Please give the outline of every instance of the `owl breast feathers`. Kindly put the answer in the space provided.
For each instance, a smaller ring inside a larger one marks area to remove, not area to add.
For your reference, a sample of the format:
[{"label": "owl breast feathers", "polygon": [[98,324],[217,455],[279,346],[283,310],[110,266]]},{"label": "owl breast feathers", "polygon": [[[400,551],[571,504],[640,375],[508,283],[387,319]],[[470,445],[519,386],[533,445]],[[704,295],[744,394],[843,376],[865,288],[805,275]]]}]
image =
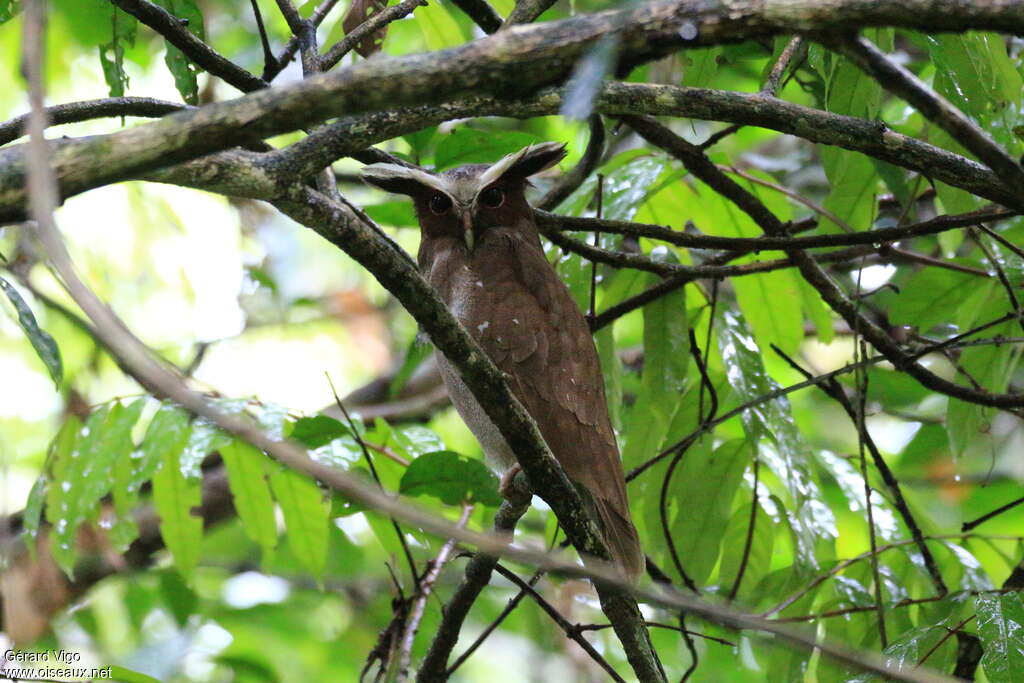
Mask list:
[{"label": "owl breast feathers", "polygon": [[[425,276],[455,316],[507,376],[511,389],[534,419],[553,454],[582,495],[605,538],[613,558],[628,575],[636,576],[644,570],[644,557],[635,528],[631,522],[622,465],[609,417],[600,365],[588,325],[564,284],[545,257],[531,208],[524,197],[528,177],[557,163],[565,156],[564,146],[554,143],[530,146],[491,165],[466,165],[438,175],[390,164],[378,164],[364,168],[363,178],[372,185],[412,196],[423,234],[418,259]],[[511,449],[454,370],[439,353],[439,366],[453,404],[479,441],[492,465],[501,472],[517,464]]]}]

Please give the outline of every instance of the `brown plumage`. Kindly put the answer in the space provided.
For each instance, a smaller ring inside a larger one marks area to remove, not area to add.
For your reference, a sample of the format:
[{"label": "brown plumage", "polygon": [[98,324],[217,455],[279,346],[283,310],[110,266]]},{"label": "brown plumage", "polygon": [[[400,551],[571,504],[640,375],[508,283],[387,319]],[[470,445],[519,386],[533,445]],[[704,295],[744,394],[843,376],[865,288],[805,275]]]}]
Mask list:
[{"label": "brown plumage", "polygon": [[[491,165],[467,165],[436,175],[388,164],[369,165],[362,173],[367,183],[413,197],[423,234],[418,258],[422,271],[449,308],[508,377],[513,392],[535,420],[552,453],[581,492],[604,535],[614,560],[632,577],[644,571],[644,556],[630,516],[622,465],[608,413],[602,374],[589,327],[565,285],[545,258],[532,212],[524,196],[528,177],[560,161],[565,153],[562,144],[548,143],[528,147]],[[506,442],[452,368],[439,356],[441,373],[454,405],[480,442],[491,463],[503,473],[517,464]]]}]

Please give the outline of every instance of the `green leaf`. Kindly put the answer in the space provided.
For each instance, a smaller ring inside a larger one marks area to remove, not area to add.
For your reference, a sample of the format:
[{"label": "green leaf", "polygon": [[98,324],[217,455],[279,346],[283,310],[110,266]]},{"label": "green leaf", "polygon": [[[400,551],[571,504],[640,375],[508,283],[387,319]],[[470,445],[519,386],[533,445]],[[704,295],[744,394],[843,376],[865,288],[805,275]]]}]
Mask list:
[{"label": "green leaf", "polygon": [[799,289],[803,309],[814,326],[817,334],[817,338],[820,343],[827,345],[831,344],[835,336],[832,317],[830,310],[821,297],[820,293],[811,285],[802,278],[796,278]]},{"label": "green leaf", "polygon": [[[754,332],[758,344],[764,349],[774,343],[788,353],[794,353],[803,338],[802,294],[798,279],[790,270],[778,270],[733,278],[732,283],[741,311]],[[733,237],[753,237],[761,235],[762,231],[747,214],[705,185],[698,184],[699,196],[709,222],[709,228],[713,227],[716,234]],[[781,220],[785,220],[789,207],[766,189],[742,179],[739,183],[764,202]],[[736,261],[742,264],[754,260],[752,255]]]},{"label": "green leaf", "polygon": [[105,80],[108,86],[110,97],[120,97],[124,95],[129,82],[128,77],[124,69],[124,60],[125,48],[134,44],[138,20],[133,16],[111,5],[101,6],[101,13],[108,15],[104,20],[110,20],[112,40],[99,46],[99,56]]},{"label": "green leaf", "polygon": [[62,360],[59,349],[53,337],[39,327],[34,315],[18,291],[4,278],[0,277],[0,286],[15,309],[19,325],[30,341],[38,357],[42,360],[55,384],[59,387],[62,380],[63,370]]},{"label": "green leaf", "polygon": [[[129,434],[112,468],[112,496],[116,518],[109,531],[110,538],[115,549],[119,552],[124,552],[132,541],[139,535],[133,514],[139,498],[138,494],[141,480],[136,480],[134,470],[138,453],[131,442],[129,429]],[[145,405],[145,399],[138,399],[128,408],[135,414],[130,420],[133,427]]]},{"label": "green leaf", "polygon": [[497,490],[498,479],[481,461],[450,451],[439,451],[424,454],[413,460],[402,476],[399,489],[402,494],[413,496],[427,495],[437,497],[445,504],[456,505],[463,502],[480,503],[486,506],[498,506],[502,500]]},{"label": "green leaf", "polygon": [[[963,300],[974,291],[978,281],[977,277],[967,273],[937,268],[925,268],[916,272],[902,288],[890,307],[889,316],[897,324],[917,327],[922,332],[927,332],[936,325],[948,320],[950,311],[958,308]],[[937,306],[936,301],[941,301],[943,306]]]},{"label": "green leaf", "polygon": [[132,451],[131,431],[141,411],[143,400],[138,400],[128,407],[118,403],[105,406],[91,415],[82,431],[81,437],[66,459],[60,476],[49,489],[52,495],[48,496],[47,519],[54,525],[53,554],[59,565],[68,575],[72,575],[77,554],[77,532],[83,522],[95,516],[100,499],[110,491],[113,483],[112,473],[118,462],[124,461]]},{"label": "green leaf", "polygon": [[203,528],[202,518],[192,514],[192,510],[201,503],[201,478],[198,471],[183,468],[182,459],[192,435],[187,413],[166,404],[155,415],[149,426],[141,447],[142,454],[139,464],[139,476],[152,472],[154,506],[160,518],[161,534],[177,569],[183,577],[189,578],[198,562]]},{"label": "green leaf", "polygon": [[[47,478],[44,473],[38,477],[31,489],[22,514],[22,525],[29,538],[34,541],[37,537],[42,516],[43,508],[46,497]],[[35,543],[28,543],[29,551],[35,555]]]},{"label": "green leaf", "polygon": [[518,131],[481,130],[463,126],[442,137],[435,152],[435,165],[438,170],[469,163],[488,163],[496,161],[527,146],[541,141],[538,136]]},{"label": "green leaf", "polygon": [[401,136],[409,145],[411,149],[413,157],[418,163],[430,147],[438,133],[437,126],[431,126],[415,132]]},{"label": "green leaf", "polygon": [[[823,145],[818,148],[831,191],[823,206],[856,231],[869,229],[873,222],[876,203],[874,199],[877,189],[877,170],[869,158],[861,154]],[[866,74],[848,60],[834,57],[827,90],[826,107],[827,111],[870,119],[876,117],[881,101],[882,89],[876,80]],[[892,44],[892,29],[880,29],[867,32],[869,38],[885,49]],[[837,232],[840,227],[826,217],[820,223],[826,232]]]},{"label": "green leaf", "polygon": [[1024,668],[1024,604],[1019,593],[1007,593],[999,595],[981,595],[976,598],[977,620],[978,633],[981,639],[984,652],[981,663],[988,678],[993,683],[1011,683],[1019,680]]},{"label": "green leaf", "polygon": [[720,58],[722,54],[722,46],[689,50],[684,53],[686,61],[682,83],[684,86],[702,88],[707,87],[718,72]]},{"label": "green leaf", "polygon": [[412,425],[391,425],[391,435],[397,443],[401,450],[405,452],[409,457],[414,458],[426,453],[445,450],[445,445],[441,438],[433,431],[421,425],[410,424]]},{"label": "green leaf", "polygon": [[[198,90],[197,75],[201,69],[196,65],[183,53],[167,41],[165,61],[167,66],[174,78],[176,87],[186,103],[194,105],[198,104]],[[191,33],[203,41],[204,35],[203,15],[194,0],[155,0],[155,2],[183,22]]]},{"label": "green leaf", "polygon": [[307,447],[315,449],[330,443],[336,439],[351,434],[349,428],[336,419],[325,415],[317,415],[312,417],[303,417],[295,422],[289,437],[301,443]]},{"label": "green leaf", "polygon": [[1020,142],[1013,134],[1013,129],[1019,122],[1018,106],[1024,83],[1008,53],[1004,38],[998,34],[977,32],[960,35],[940,34],[925,37],[925,43],[936,70],[933,84],[937,91],[976,121],[1013,155],[1020,154]]},{"label": "green leaf", "polygon": [[326,561],[330,507],[317,483],[306,475],[282,467],[272,468],[269,480],[274,496],[281,508],[286,526],[286,540],[294,554],[313,576],[319,579],[322,575]]},{"label": "green leaf", "polygon": [[421,29],[428,49],[433,51],[455,46],[464,42],[465,38],[459,24],[449,13],[446,5],[435,1],[417,9],[415,14],[416,22]]},{"label": "green leaf", "polygon": [[236,440],[220,449],[228,474],[229,485],[238,515],[248,536],[260,545],[266,557],[277,544],[277,532],[274,516],[274,505],[267,479],[270,462],[264,454],[248,443]]},{"label": "green leaf", "polygon": [[749,535],[750,545],[742,580],[737,595],[742,596],[750,595],[756,599],[755,588],[770,568],[774,541],[774,528],[773,521],[764,511],[759,503],[756,507],[756,516],[752,537],[750,535],[751,511],[749,504],[738,507],[726,527],[721,545],[723,549],[719,571],[718,583],[723,591],[730,591],[737,578],[743,559],[743,553]]},{"label": "green leaf", "polygon": [[418,223],[413,206],[408,200],[402,200],[388,201],[363,207],[367,214],[375,221],[380,224],[395,227],[418,227]]},{"label": "green leaf", "polygon": [[5,23],[21,10],[20,3],[16,0],[0,0],[0,24]]},{"label": "green leaf", "polygon": [[[752,462],[752,450],[747,439],[737,439],[725,443],[712,451],[699,449],[687,453],[674,475],[678,480],[671,493],[679,502],[677,515],[671,525],[677,551],[684,567],[692,580],[702,585],[710,575],[717,561],[735,495],[747,466]],[[735,552],[734,548],[728,548],[726,552]]]},{"label": "green leaf", "polygon": [[685,293],[682,289],[660,298],[643,307],[644,321],[644,368],[642,380],[645,394],[654,405],[674,405],[686,385],[690,356],[689,329]]}]

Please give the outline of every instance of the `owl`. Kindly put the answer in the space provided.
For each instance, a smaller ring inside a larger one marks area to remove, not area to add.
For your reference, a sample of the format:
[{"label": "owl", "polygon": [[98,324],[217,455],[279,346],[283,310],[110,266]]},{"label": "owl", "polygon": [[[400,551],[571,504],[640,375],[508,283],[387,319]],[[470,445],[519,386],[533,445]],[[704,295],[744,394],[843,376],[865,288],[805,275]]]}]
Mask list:
[{"label": "owl", "polygon": [[[529,177],[558,163],[565,155],[564,145],[555,143],[533,144],[492,164],[467,165],[436,174],[392,164],[375,164],[363,168],[362,179],[375,187],[412,197],[422,233],[418,262],[425,277],[451,311],[506,376],[513,392],[536,422],[553,455],[581,493],[615,561],[627,575],[636,577],[644,570],[644,555],[630,515],[622,464],[608,412],[603,379],[595,346],[585,319],[568,290],[544,255],[532,209],[525,197]],[[452,402],[481,445],[491,466],[501,474],[504,487],[519,469],[513,452],[451,365],[438,353],[438,365]]]}]

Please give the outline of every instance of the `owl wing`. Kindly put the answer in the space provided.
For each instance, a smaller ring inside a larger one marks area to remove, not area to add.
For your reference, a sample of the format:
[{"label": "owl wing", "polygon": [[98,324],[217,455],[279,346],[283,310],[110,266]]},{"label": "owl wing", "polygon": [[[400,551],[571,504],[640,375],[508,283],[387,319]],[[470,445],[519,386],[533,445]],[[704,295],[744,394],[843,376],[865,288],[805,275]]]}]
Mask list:
[{"label": "owl wing", "polygon": [[514,240],[507,268],[502,268],[497,281],[490,281],[481,298],[476,335],[487,353],[509,378],[512,390],[534,418],[550,449],[570,478],[588,492],[613,553],[630,573],[638,573],[643,568],[643,555],[630,516],[622,465],[607,410],[604,381],[590,329],[569,291],[544,256],[540,246]]}]

